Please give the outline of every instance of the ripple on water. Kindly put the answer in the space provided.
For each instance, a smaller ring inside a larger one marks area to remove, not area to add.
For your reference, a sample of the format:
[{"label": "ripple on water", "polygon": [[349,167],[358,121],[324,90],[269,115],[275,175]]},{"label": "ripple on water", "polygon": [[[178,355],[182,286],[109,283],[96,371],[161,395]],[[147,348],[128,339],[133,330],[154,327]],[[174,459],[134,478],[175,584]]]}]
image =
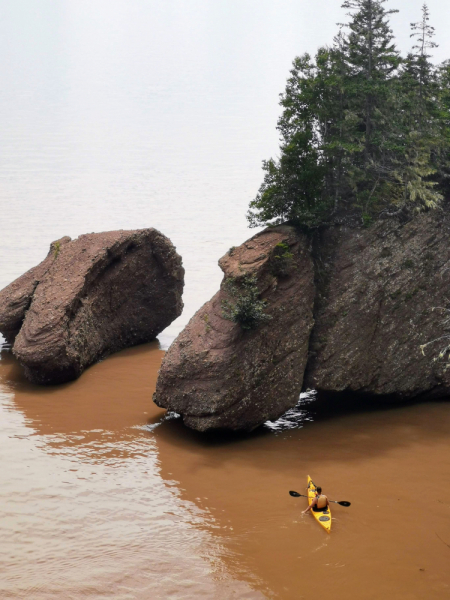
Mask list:
[{"label": "ripple on water", "polygon": [[296,406],[290,409],[275,421],[267,421],[264,423],[264,427],[269,430],[278,433],[288,430],[303,428],[304,424],[313,420],[313,418],[308,407],[308,405],[316,400],[317,394],[314,390],[310,390],[310,391],[300,394],[299,402]]},{"label": "ripple on water", "polygon": [[209,513],[198,508],[194,503],[182,500],[176,482],[164,482],[159,475],[159,463],[156,442],[147,433],[128,427],[118,436],[116,432],[96,428],[70,433],[39,434],[15,407],[14,394],[1,392],[0,397],[0,454],[2,465],[0,476],[0,502],[3,510],[0,525],[2,572],[0,594],[2,598],[29,598],[33,600],[95,598],[135,599],[162,598],[202,598],[255,597],[247,585],[231,579],[224,573],[221,583],[212,576],[220,559],[220,550],[202,526],[211,519]]}]

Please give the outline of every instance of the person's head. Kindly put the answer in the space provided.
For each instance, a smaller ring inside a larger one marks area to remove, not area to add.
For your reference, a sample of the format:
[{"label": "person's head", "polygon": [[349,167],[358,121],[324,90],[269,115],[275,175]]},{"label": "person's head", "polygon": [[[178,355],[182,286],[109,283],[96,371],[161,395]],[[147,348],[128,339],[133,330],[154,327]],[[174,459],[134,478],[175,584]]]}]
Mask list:
[{"label": "person's head", "polygon": [[317,485],[316,490],[318,494],[322,494],[322,489],[319,485],[318,487]]}]

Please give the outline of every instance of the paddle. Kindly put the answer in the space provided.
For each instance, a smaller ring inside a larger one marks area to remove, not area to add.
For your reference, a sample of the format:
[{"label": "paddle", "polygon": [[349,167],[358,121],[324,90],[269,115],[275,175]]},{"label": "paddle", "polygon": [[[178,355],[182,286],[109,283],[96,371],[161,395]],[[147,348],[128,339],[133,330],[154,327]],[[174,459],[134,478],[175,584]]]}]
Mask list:
[{"label": "paddle", "polygon": [[[347,501],[337,501],[329,500],[329,502],[333,502],[345,507],[347,507],[351,506],[351,503]],[[289,494],[294,497],[309,497],[305,495],[303,495],[295,491],[289,491]]]}]

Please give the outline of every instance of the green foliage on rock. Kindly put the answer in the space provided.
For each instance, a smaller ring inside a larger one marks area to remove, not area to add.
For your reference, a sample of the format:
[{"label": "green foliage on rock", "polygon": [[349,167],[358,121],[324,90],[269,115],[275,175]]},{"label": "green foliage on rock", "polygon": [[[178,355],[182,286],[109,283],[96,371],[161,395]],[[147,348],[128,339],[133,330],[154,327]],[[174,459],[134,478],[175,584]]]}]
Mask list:
[{"label": "green foliage on rock", "polygon": [[222,303],[222,316],[226,319],[234,322],[240,325],[243,330],[251,330],[257,328],[259,325],[271,320],[271,316],[265,313],[266,301],[260,298],[260,294],[258,289],[256,276],[248,274],[239,279],[233,278],[228,278],[225,282],[224,287],[233,300],[224,300]]},{"label": "green foliage on rock", "polygon": [[307,54],[296,58],[280,103],[283,109],[278,125],[280,136],[280,157],[263,162],[264,180],[255,199],[251,202],[248,217],[251,226],[290,222],[310,229],[346,215],[359,216],[362,224],[368,226],[381,215],[390,216],[406,211],[416,211],[437,207],[445,194],[450,192],[450,60],[437,67],[430,61],[430,51],[437,45],[433,42],[434,28],[429,25],[428,7],[423,5],[421,21],[412,24],[413,48],[406,58],[402,58],[395,45],[392,31],[389,25],[389,15],[395,11],[384,8],[386,0],[347,0],[342,7],[348,10],[349,22],[341,27],[331,46],[319,49],[314,58]]},{"label": "green foliage on rock", "polygon": [[60,241],[57,241],[52,244],[53,254],[55,259],[57,258],[60,252],[61,248],[61,246]]},{"label": "green foliage on rock", "polygon": [[289,275],[295,269],[294,256],[288,244],[284,242],[279,242],[275,247],[270,261],[272,273],[278,277],[284,277]]}]

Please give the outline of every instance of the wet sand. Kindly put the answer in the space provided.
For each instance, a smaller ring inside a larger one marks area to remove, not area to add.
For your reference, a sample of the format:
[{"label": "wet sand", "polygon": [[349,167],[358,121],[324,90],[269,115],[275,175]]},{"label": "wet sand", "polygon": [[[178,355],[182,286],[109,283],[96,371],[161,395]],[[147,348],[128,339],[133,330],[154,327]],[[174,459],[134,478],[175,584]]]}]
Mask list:
[{"label": "wet sand", "polygon": [[[2,352],[0,364],[1,433],[0,526],[2,565],[0,597],[42,599],[57,598],[264,598],[299,599],[313,594],[332,599],[417,599],[450,597],[450,403],[443,402],[364,410],[357,406],[335,411],[319,401],[309,403],[296,428],[280,431],[261,429],[248,436],[203,436],[186,429],[178,419],[164,420],[164,413],[150,401],[163,354],[156,343],[122,352],[89,369],[76,383],[40,389],[25,382],[11,354]],[[332,504],[333,526],[328,536],[309,515],[300,515],[307,499],[288,496],[290,488],[303,493],[308,473],[332,499],[352,501],[350,509]]]}]

